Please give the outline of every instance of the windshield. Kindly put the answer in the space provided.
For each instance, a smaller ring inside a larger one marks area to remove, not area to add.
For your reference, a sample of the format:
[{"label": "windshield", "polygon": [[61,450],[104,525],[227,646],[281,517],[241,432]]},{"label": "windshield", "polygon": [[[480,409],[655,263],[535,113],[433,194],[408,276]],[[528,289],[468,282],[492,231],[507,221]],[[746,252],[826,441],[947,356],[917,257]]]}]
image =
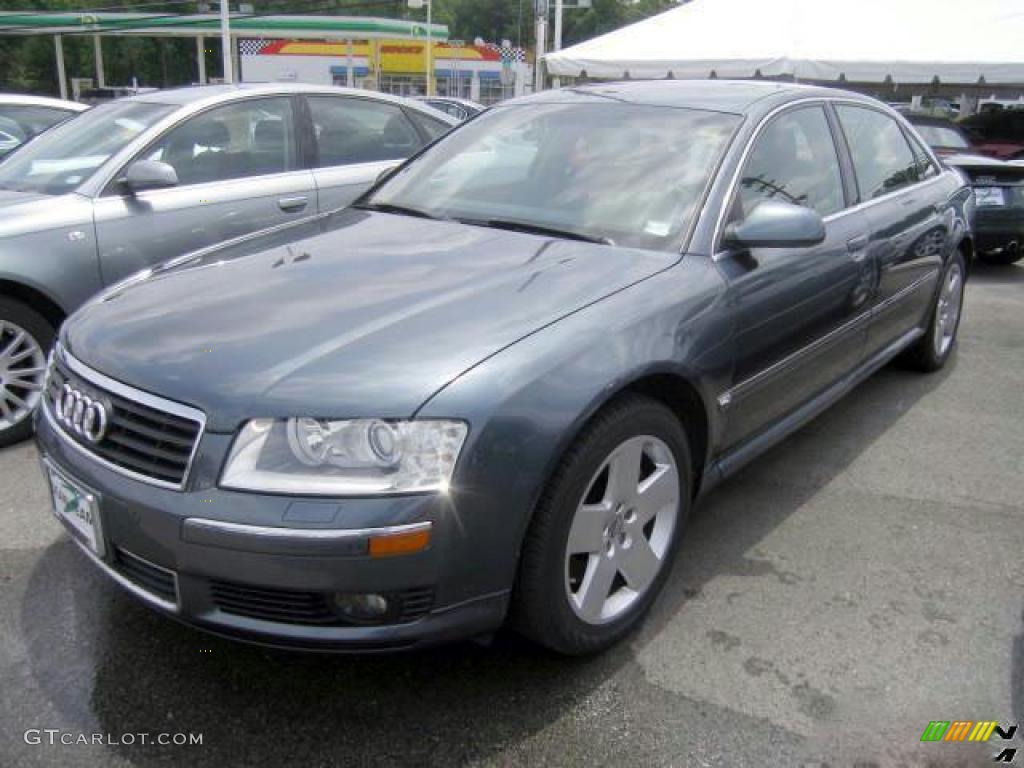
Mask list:
[{"label": "windshield", "polygon": [[42,134],[21,148],[0,164],[0,189],[51,194],[63,194],[74,190],[90,177],[108,158],[153,124],[177,107],[167,105],[139,102],[113,102],[90,109]]},{"label": "windshield", "polygon": [[961,133],[957,130],[953,128],[943,126],[923,124],[918,124],[914,126],[926,143],[933,147],[944,147],[961,149],[968,148],[969,144]]},{"label": "windshield", "polygon": [[459,128],[401,170],[374,193],[366,205],[489,226],[526,229],[636,247],[672,249],[689,226],[713,170],[739,120],[738,115],[602,101],[598,103],[521,104],[495,108]]}]

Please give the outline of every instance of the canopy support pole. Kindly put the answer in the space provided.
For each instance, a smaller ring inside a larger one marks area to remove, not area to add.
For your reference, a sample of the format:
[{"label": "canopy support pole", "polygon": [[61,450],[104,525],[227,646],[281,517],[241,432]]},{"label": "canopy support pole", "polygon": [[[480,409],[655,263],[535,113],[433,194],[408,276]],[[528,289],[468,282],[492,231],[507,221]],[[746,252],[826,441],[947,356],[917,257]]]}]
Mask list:
[{"label": "canopy support pole", "polygon": [[94,35],[93,39],[94,43],[94,56],[96,80],[98,88],[106,88],[102,44],[102,39],[100,35]]},{"label": "canopy support pole", "polygon": [[68,89],[62,44],[62,38],[60,34],[55,34],[54,39],[57,71],[60,97],[66,100],[68,97]]},{"label": "canopy support pole", "polygon": [[346,80],[347,87],[354,87],[353,60],[353,41],[350,37],[347,41],[346,57],[347,55],[346,68],[347,75]]},{"label": "canopy support pole", "polygon": [[205,44],[203,36],[196,36],[196,51],[198,71],[198,82],[201,84],[206,84],[207,80],[205,50]]}]

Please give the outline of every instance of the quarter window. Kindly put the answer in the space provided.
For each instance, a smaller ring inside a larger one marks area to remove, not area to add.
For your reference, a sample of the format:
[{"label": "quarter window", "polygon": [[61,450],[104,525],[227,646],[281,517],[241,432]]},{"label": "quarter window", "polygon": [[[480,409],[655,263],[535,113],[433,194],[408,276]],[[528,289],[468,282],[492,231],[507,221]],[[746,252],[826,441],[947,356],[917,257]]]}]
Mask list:
[{"label": "quarter window", "polygon": [[811,208],[824,216],[840,211],[845,205],[841,173],[836,149],[823,108],[815,106],[791,110],[774,119],[759,135],[748,159],[741,180],[739,199],[742,210],[737,212],[742,219],[764,200],[779,200]]},{"label": "quarter window", "polygon": [[364,99],[327,96],[308,98],[318,149],[318,167],[325,167],[361,163],[403,159],[414,153],[423,144],[418,134],[399,106]]},{"label": "quarter window", "polygon": [[174,167],[181,185],[280,173],[297,168],[291,101],[286,97],[242,101],[212,109],[188,120],[169,132],[142,154],[145,159],[161,161]]},{"label": "quarter window", "polygon": [[869,108],[844,105],[836,105],[839,119],[848,142],[857,179],[861,200],[868,200],[900,189],[916,182],[922,178],[922,169],[897,121],[883,113]]}]

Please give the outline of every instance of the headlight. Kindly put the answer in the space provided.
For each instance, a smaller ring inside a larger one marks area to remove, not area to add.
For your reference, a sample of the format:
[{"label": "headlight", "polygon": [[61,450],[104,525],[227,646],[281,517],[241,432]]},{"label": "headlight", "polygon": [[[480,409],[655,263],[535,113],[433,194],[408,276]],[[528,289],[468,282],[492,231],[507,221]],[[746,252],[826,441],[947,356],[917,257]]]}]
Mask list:
[{"label": "headlight", "polygon": [[468,430],[465,422],[436,420],[394,421],[367,419],[333,421],[309,418],[292,418],[287,420],[255,419],[246,423],[234,442],[219,485],[225,488],[313,495],[377,495],[397,493],[446,491]]}]

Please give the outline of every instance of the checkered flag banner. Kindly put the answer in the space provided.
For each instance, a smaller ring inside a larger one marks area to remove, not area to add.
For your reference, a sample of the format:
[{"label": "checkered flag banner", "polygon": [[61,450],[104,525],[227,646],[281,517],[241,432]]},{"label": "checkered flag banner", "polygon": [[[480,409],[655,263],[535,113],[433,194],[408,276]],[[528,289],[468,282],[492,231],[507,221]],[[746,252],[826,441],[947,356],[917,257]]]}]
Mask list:
[{"label": "checkered flag banner", "polygon": [[513,46],[501,46],[492,43],[488,43],[484,46],[499,53],[500,58],[503,64],[508,64],[514,62],[526,62],[526,53],[524,49]]},{"label": "checkered flag banner", "polygon": [[239,55],[257,55],[261,53],[263,49],[269,45],[270,41],[254,39],[240,39],[238,43]]}]

